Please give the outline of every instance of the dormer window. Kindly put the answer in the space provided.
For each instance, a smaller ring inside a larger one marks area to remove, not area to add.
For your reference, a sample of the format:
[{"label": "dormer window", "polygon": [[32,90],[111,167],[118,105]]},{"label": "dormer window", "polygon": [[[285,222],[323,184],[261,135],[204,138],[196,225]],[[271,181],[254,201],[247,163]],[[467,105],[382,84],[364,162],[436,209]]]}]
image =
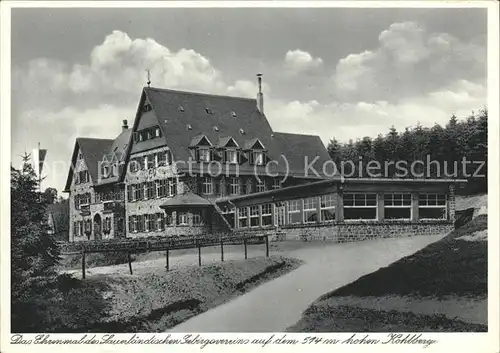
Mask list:
[{"label": "dormer window", "polygon": [[234,149],[229,149],[225,151],[226,162],[229,163],[237,164],[238,162],[238,151]]},{"label": "dormer window", "polygon": [[189,124],[187,124],[186,127],[188,130],[192,130],[192,126]]},{"label": "dormer window", "polygon": [[213,114],[211,109],[209,108],[205,108],[206,113],[210,115],[212,115]]},{"label": "dormer window", "polygon": [[198,160],[201,162],[210,162],[211,158],[210,159],[211,151],[207,148],[199,148],[198,151]]},{"label": "dormer window", "polygon": [[152,110],[152,108],[150,104],[149,103],[145,103],[147,104],[144,104],[143,108],[143,112],[148,112]]},{"label": "dormer window", "polygon": [[231,115],[232,113],[232,117],[236,118],[237,116],[236,112],[234,111],[232,111]]},{"label": "dormer window", "polygon": [[256,140],[251,140],[247,145],[248,155],[249,159],[249,163],[252,164],[261,166],[266,164],[266,150],[264,146],[260,141],[259,139],[254,139]]},{"label": "dormer window", "polygon": [[183,106],[179,105],[181,106],[178,106],[178,110],[181,112],[184,112],[185,111]]},{"label": "dormer window", "polygon": [[152,127],[146,128],[138,131],[134,133],[134,139],[136,143],[152,139],[161,137],[162,136],[162,132],[159,126],[154,126]]},{"label": "dormer window", "polygon": [[252,152],[253,158],[253,164],[258,165],[264,165],[264,152],[262,151],[254,151]]}]

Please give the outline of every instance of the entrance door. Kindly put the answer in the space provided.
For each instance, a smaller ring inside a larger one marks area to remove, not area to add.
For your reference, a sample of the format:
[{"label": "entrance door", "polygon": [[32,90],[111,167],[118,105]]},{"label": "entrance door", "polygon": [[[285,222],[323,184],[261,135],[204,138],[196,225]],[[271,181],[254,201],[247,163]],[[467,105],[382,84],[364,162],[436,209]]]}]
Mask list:
[{"label": "entrance door", "polygon": [[98,214],[96,214],[94,218],[94,239],[97,240],[101,240],[102,238],[102,220],[100,215]]}]

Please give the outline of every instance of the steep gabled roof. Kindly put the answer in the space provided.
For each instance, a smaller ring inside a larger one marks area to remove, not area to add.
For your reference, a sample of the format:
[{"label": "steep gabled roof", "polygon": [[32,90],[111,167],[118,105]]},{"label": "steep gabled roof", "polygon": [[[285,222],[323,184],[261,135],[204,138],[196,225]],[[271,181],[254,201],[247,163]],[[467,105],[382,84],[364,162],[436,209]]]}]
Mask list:
[{"label": "steep gabled roof", "polygon": [[[265,116],[258,111],[255,99],[213,95],[145,87],[144,92],[150,102],[164,134],[165,139],[172,152],[175,159],[187,161],[190,155],[187,147],[194,138],[200,135],[204,135],[212,142],[218,141],[220,136],[232,136],[239,146],[243,146],[246,141],[253,138],[261,138],[264,144],[271,138],[272,130]],[[179,105],[183,107],[184,111],[178,110]],[[233,111],[236,112],[237,117],[233,117]],[[209,108],[211,113],[207,113],[206,108]],[[191,129],[187,129],[187,125],[191,125]],[[213,127],[217,127],[217,132]]]},{"label": "steep gabled roof", "polygon": [[78,151],[81,150],[83,158],[90,175],[91,180],[94,185],[107,184],[117,182],[120,176],[100,180],[98,168],[101,161],[124,161],[126,156],[125,152],[130,142],[131,131],[128,129],[118,135],[116,139],[81,138],[77,138],[75,144],[70,167],[64,191],[69,191],[73,177],[73,173],[76,162]]},{"label": "steep gabled roof", "polygon": [[[252,148],[256,143],[260,143],[267,151],[267,157],[271,160],[279,161],[279,166],[271,165],[271,171],[283,174],[287,173],[286,164],[282,160],[285,154],[289,167],[288,173],[298,177],[304,176],[306,155],[309,161],[317,157],[317,165],[321,165],[326,162],[331,160],[325,147],[318,136],[280,133],[274,133],[266,117],[257,108],[257,103],[255,99],[215,95],[145,87],[141,99],[141,103],[147,98],[151,105],[164,136],[164,143],[168,145],[175,161],[187,161],[190,157],[189,147],[202,136],[221,146],[230,135],[237,144],[246,148]],[[254,167],[244,162],[238,170],[243,174],[247,173],[252,174]],[[318,170],[319,178],[325,178],[321,166]],[[318,178],[315,174],[308,177]],[[183,106],[182,112],[178,107]],[[206,108],[210,108],[208,114]]]}]

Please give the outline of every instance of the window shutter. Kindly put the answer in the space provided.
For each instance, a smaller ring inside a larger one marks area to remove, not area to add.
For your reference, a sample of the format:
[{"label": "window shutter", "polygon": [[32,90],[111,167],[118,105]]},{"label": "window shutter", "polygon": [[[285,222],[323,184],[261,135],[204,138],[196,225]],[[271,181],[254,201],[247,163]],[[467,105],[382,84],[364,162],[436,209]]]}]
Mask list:
[{"label": "window shutter", "polygon": [[223,150],[221,156],[222,161],[220,162],[225,163],[227,162],[227,151],[225,150]]},{"label": "window shutter", "polygon": [[220,193],[220,181],[218,180],[214,180],[214,193],[215,195],[219,195]]},{"label": "window shutter", "polygon": [[201,177],[197,177],[195,183],[196,181],[196,192],[197,194],[201,194],[202,192],[202,179]]},{"label": "window shutter", "polygon": [[248,159],[250,164],[254,164],[254,157],[253,152],[251,149],[248,153]]},{"label": "window shutter", "polygon": [[195,161],[199,161],[200,160],[200,156],[199,149],[195,149]]}]

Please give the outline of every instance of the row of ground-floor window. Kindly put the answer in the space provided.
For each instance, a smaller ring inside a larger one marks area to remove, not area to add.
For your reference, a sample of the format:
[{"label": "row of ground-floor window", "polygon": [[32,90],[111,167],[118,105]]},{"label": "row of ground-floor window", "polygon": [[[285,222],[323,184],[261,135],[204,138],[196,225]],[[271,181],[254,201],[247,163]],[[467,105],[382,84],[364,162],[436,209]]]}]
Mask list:
[{"label": "row of ground-floor window", "polygon": [[182,226],[201,226],[205,225],[204,212],[200,211],[189,211],[160,212],[149,214],[131,215],[128,217],[129,233],[148,232],[159,232],[164,231],[167,227]]},{"label": "row of ground-floor window", "polygon": [[424,220],[448,220],[448,210],[447,195],[443,193],[366,193],[356,192],[340,194],[334,193],[311,197],[296,199],[280,202],[246,206],[237,208],[237,218],[235,224],[237,228],[244,228],[306,224],[337,222],[348,220],[378,221],[389,220],[411,221]]}]

